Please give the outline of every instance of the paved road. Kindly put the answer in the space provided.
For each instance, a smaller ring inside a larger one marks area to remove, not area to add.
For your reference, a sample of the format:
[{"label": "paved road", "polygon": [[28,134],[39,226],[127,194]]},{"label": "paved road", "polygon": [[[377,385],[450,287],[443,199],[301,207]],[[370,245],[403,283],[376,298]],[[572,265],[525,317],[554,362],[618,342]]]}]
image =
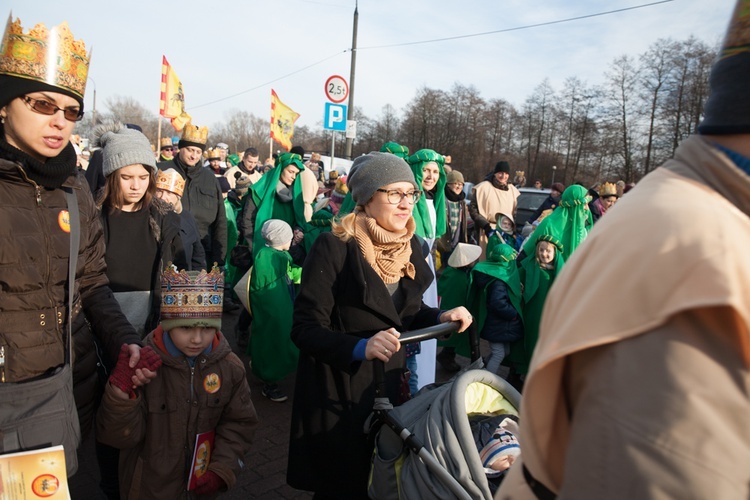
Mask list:
[{"label": "paved road", "polygon": [[[248,372],[248,378],[252,393],[252,397],[261,421],[251,451],[246,460],[246,467],[239,476],[236,487],[222,496],[223,499],[305,499],[312,498],[311,494],[293,489],[286,485],[286,472],[292,400],[294,389],[294,373],[279,383],[282,390],[290,397],[285,403],[273,403],[261,395],[262,382]],[[88,500],[105,498],[99,491],[99,473],[95,458],[93,437],[89,436],[79,450],[79,472],[69,481],[72,499]],[[224,314],[222,331],[237,353],[234,329],[237,318],[236,314]],[[448,380],[449,374],[438,368],[437,381]],[[459,358],[458,362],[466,364],[468,360]],[[247,357],[241,354],[242,359],[247,360]]]}]

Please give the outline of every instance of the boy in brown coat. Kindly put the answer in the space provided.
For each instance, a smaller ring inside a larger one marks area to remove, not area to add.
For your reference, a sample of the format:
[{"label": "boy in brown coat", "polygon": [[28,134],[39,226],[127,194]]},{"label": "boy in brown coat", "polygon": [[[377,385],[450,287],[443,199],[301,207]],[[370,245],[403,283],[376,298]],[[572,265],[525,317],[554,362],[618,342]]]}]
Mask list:
[{"label": "boy in brown coat", "polygon": [[122,499],[169,499],[188,498],[188,484],[196,438],[199,434],[214,433],[207,467],[195,467],[196,484],[193,491],[198,495],[212,495],[232,487],[241,468],[258,423],[243,365],[219,330],[222,310],[223,276],[215,266],[211,273],[176,271],[170,266],[162,275],[162,295],[161,325],[146,337],[145,344],[154,351],[143,359],[158,356],[162,364],[156,377],[147,388],[134,390],[126,358],[116,366],[107,385],[97,419],[97,436],[101,442],[120,449],[120,490]]}]

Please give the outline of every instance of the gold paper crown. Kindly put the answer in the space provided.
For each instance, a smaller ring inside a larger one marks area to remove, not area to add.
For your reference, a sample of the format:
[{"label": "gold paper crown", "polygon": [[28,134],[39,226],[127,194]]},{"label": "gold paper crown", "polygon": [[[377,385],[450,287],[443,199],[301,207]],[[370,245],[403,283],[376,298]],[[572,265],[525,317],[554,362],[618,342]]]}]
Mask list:
[{"label": "gold paper crown", "polygon": [[220,153],[218,148],[209,148],[207,151],[206,158],[209,159],[220,159],[221,157]]},{"label": "gold paper crown", "polygon": [[525,171],[518,171],[518,169],[515,173],[515,176],[518,177],[524,177],[525,175]]},{"label": "gold paper crown", "polygon": [[215,263],[210,273],[204,271],[178,271],[170,262],[162,274],[161,282],[162,298],[160,315],[162,322],[166,320],[195,320],[194,326],[202,326],[201,323],[207,323],[203,326],[209,326],[216,320],[221,320],[223,304],[224,276]]},{"label": "gold paper crown", "polygon": [[172,141],[170,137],[165,137],[160,140],[160,148],[168,147],[172,147]]},{"label": "gold paper crown", "polygon": [[48,30],[44,24],[39,23],[25,35],[19,18],[14,23],[10,14],[0,47],[0,74],[4,74],[38,81],[67,90],[78,96],[83,98],[86,85],[90,56],[86,51],[84,42],[80,40],[75,41],[66,21]]},{"label": "gold paper crown", "polygon": [[160,170],[157,172],[156,179],[156,188],[165,190],[173,193],[179,196],[182,196],[185,185],[185,181],[179,173],[175,170],[170,168],[164,171]]},{"label": "gold paper crown", "polygon": [[200,127],[188,123],[183,130],[182,136],[182,140],[195,143],[204,145],[207,143],[208,133],[208,129],[206,126]]},{"label": "gold paper crown", "polygon": [[599,196],[602,197],[614,196],[618,196],[617,189],[616,185],[612,183],[606,182],[600,186],[599,191]]}]

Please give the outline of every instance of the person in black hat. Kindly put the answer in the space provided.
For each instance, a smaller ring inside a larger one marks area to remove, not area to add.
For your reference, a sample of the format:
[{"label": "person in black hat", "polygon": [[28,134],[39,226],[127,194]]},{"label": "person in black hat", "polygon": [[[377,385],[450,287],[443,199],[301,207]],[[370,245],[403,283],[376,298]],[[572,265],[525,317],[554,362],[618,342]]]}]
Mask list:
[{"label": "person in black hat", "polygon": [[469,208],[469,212],[474,222],[477,240],[482,248],[482,255],[480,260],[484,260],[486,247],[488,239],[496,231],[496,224],[495,215],[498,213],[511,214],[515,220],[517,205],[517,199],[520,193],[516,187],[508,182],[510,175],[510,164],[506,161],[499,161],[495,166],[492,174],[488,176],[486,180],[476,185],[473,189],[473,196]]},{"label": "person in black hat", "polygon": [[[747,498],[750,494],[748,415],[750,411],[750,266],[746,249],[750,247],[750,94],[746,91],[750,68],[750,14],[747,1],[738,1],[722,50],[710,73],[710,93],[698,132],[681,142],[672,159],[643,178],[598,224],[570,258],[547,296],[531,367],[524,385],[521,428],[522,458],[509,470],[497,498],[547,498]],[[624,243],[623,235],[636,237],[636,245]]]},{"label": "person in black hat", "polygon": [[159,162],[157,166],[159,170],[165,171],[171,168],[177,171],[185,180],[184,194],[181,200],[183,207],[193,215],[196,221],[208,264],[216,262],[220,265],[224,265],[227,249],[227,221],[223,203],[224,197],[218,180],[210,170],[202,167],[201,160],[206,147],[208,132],[207,127],[198,127],[189,123],[183,130],[182,137],[179,142],[179,150],[177,154],[172,160],[165,162]]}]

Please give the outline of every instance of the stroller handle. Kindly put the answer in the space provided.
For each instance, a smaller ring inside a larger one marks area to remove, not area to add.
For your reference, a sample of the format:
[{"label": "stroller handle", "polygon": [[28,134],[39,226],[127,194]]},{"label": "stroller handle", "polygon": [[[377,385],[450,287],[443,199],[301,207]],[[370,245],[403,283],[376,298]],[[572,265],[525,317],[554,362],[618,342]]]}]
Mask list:
[{"label": "stroller handle", "polygon": [[[457,331],[461,324],[459,321],[451,321],[424,328],[402,333],[398,340],[402,345],[424,341],[448,335]],[[382,397],[386,394],[385,385],[385,363],[376,358],[373,362],[376,397]],[[468,332],[470,341],[472,362],[480,358],[479,347],[479,339],[475,328],[470,328]]]},{"label": "stroller handle", "polygon": [[452,322],[439,323],[439,324],[424,328],[402,333],[399,339],[400,344],[407,344],[419,342],[436,338],[458,331],[461,323],[457,321],[450,321]]}]

